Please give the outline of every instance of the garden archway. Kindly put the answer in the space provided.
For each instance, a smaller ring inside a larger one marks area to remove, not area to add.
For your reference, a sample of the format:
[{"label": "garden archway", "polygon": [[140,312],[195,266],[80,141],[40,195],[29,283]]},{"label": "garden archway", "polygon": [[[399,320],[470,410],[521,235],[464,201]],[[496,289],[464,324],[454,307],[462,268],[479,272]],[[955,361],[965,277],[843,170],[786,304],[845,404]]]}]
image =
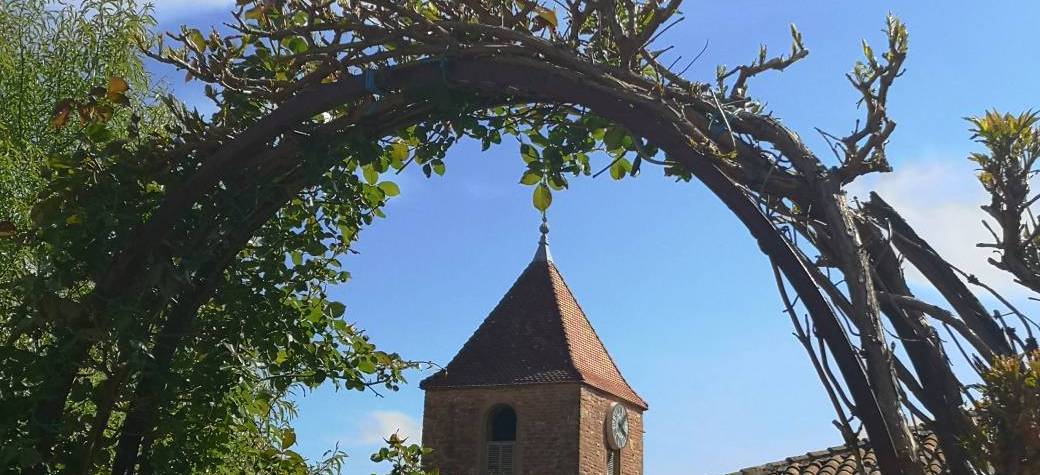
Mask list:
[{"label": "garden archway", "polygon": [[[372,95],[371,75],[375,77],[375,87],[382,91],[398,91],[403,97],[438,87],[457,89],[487,97],[489,102],[579,104],[649,140],[685,166],[721,200],[747,228],[762,249],[782,270],[808,309],[819,331],[831,346],[845,348],[851,346],[836,317],[796,252],[747,194],[722,173],[716,165],[689,146],[689,138],[676,129],[668,127],[660,107],[649,98],[636,94],[590,88],[551,64],[516,64],[492,58],[458,59],[447,62],[434,60],[351,77],[302,92],[219,151],[179,190],[170,195],[133,241],[144,244],[162,242],[178,217],[212,186],[231,179],[231,174],[244,167],[263,166],[264,153],[255,153],[258,144],[266,143],[298,122],[344,104],[354,103]],[[850,389],[862,418],[879,422],[866,425],[868,431],[885,427],[878,405],[870,391],[862,366],[845,351],[835,351],[837,362],[844,378],[850,382]],[[128,278],[141,272],[140,264],[155,251],[144,245],[121,256],[111,275],[108,288],[125,288]],[[234,234],[248,236],[263,222],[258,220],[244,225]],[[887,455],[883,444],[876,444],[879,458],[884,464],[896,459],[894,453]],[[282,203],[269,204],[253,212],[275,211]],[[871,440],[889,440],[889,433],[872,433]],[[413,124],[391,120],[392,127],[405,127]],[[396,96],[383,96],[374,103],[378,108],[380,102]],[[503,97],[500,91],[510,91],[510,97]],[[297,184],[301,189],[309,183],[302,181]],[[284,200],[296,194],[294,189]]]},{"label": "garden archway", "polygon": [[[666,168],[703,182],[740,220],[793,287],[834,356],[883,469],[894,474],[915,465],[905,421],[901,417],[891,357],[885,342],[870,262],[859,236],[858,225],[844,203],[841,187],[861,174],[886,168],[883,146],[894,125],[884,114],[884,96],[905,55],[905,31],[897,20],[889,19],[889,49],[882,62],[872,61],[857,84],[869,111],[864,127],[846,138],[844,164],[829,170],[790,132],[746,96],[746,80],[765,71],[782,70],[807,54],[796,31],[791,55],[768,59],[764,50],[758,62],[720,73],[718,87],[687,82],[662,66],[646,47],[678,7],[679,1],[639,3],[626,7],[609,2],[569,2],[574,27],[566,31],[553,12],[535,2],[514,2],[432,1],[409,5],[373,0],[356,10],[335,10],[307,2],[268,2],[236,15],[245,36],[267,38],[278,51],[287,50],[285,63],[303,62],[294,70],[274,62],[254,78],[260,54],[234,63],[246,48],[190,29],[175,37],[185,48],[179,53],[162,52],[155,55],[237,98],[263,104],[215,133],[168,152],[170,160],[196,155],[143,225],[129,233],[125,245],[99,280],[90,300],[96,314],[104,314],[122,300],[155,290],[150,271],[175,259],[200,261],[173,305],[156,312],[160,328],[152,349],[156,359],[138,382],[117,451],[115,474],[132,472],[144,436],[154,419],[162,378],[199,309],[246,241],[290,200],[341,159],[335,153],[338,141],[376,142],[416,123],[460,121],[495,106],[549,105],[600,117],[667,153]],[[934,336],[909,318],[898,331],[908,346],[921,387],[943,388],[924,401],[939,426],[955,421],[961,397],[941,393],[957,380],[943,373],[942,351],[928,345]],[[815,240],[848,279],[848,305],[861,333],[859,349],[850,340],[831,307],[836,295],[823,293],[819,270],[780,232],[763,209],[791,211],[790,229]],[[90,351],[90,341],[52,345],[55,352],[70,362],[52,377],[53,392],[36,407],[38,421],[60,421],[79,360]],[[214,197],[244,190],[264,190],[245,208],[211,211],[222,219],[212,228],[202,228],[192,217],[195,210],[212,208]],[[982,316],[962,311],[965,327],[999,351],[1002,335],[993,336],[984,311]],[[283,4],[301,7],[280,30],[275,27]],[[168,243],[199,243],[213,235],[220,245],[171,247]],[[956,460],[956,446],[945,443],[948,460]],[[50,442],[41,437],[40,453],[49,453]],[[456,8],[427,10],[434,3]],[[314,121],[325,113],[331,120]]]}]

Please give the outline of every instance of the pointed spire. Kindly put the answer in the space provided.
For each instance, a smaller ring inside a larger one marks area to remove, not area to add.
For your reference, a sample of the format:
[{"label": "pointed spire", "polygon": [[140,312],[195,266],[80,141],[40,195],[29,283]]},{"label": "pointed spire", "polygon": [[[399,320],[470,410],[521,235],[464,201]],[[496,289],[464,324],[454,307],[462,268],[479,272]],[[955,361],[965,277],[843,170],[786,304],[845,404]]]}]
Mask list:
[{"label": "pointed spire", "polygon": [[646,402],[626,382],[554,263],[549,258],[546,237],[548,226],[542,223],[542,238],[534,262],[528,265],[497,305],[451,361],[443,368],[420,382],[423,390],[472,387],[511,386],[543,383],[550,384],[580,382],[622,399],[643,410],[647,408]]},{"label": "pointed spire", "polygon": [[537,250],[533,260],[535,262],[552,262],[552,257],[549,251],[547,235],[549,230],[546,213],[542,212],[542,223],[539,228],[541,234]]}]

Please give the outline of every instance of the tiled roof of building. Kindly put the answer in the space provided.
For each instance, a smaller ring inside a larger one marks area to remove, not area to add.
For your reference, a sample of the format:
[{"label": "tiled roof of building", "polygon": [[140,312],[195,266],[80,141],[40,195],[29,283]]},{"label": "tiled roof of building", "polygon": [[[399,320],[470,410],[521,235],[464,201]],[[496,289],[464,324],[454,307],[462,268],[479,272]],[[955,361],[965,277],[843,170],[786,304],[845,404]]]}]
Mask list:
[{"label": "tiled roof of building", "polygon": [[446,367],[423,381],[420,386],[424,389],[438,388],[572,382],[582,382],[645,409],[648,405],[625,381],[550,257],[544,239],[535,257],[494,309]]},{"label": "tiled roof of building", "polygon": [[[784,459],[780,461],[743,469],[728,475],[881,475],[875,455],[867,441],[854,448],[843,445]],[[944,473],[945,463],[939,447],[937,436],[928,432],[920,438],[921,456],[926,465],[928,475],[938,475]],[[860,467],[860,460],[862,460],[862,471]],[[855,456],[858,451],[859,457]]]}]

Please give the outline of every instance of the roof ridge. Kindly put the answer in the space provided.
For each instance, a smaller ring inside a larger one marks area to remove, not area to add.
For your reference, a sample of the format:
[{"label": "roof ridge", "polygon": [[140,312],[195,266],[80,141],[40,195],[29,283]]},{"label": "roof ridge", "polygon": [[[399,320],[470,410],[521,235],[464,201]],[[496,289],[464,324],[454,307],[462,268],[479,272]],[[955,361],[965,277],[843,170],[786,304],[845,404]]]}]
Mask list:
[{"label": "roof ridge", "polygon": [[[568,356],[567,361],[570,367],[583,383],[586,379],[585,376],[577,366],[574,355],[574,348],[571,341],[571,336],[567,329],[564,312],[559,295],[557,295],[555,281],[552,277],[553,270],[560,275],[560,280],[563,284],[565,289],[569,292],[566,282],[562,279],[562,275],[556,267],[553,261],[549,260],[535,261],[530,264],[534,265],[535,263],[546,264],[545,268],[552,292],[552,298],[555,305],[558,316],[558,322],[562,333]],[[574,299],[573,294],[570,294],[572,299]]]},{"label": "roof ridge", "polygon": [[[648,408],[648,404],[631,386],[623,374],[596,330],[590,319],[564,278],[558,268],[553,261],[547,261],[548,267],[559,276],[559,280],[570,299],[576,305],[579,314],[588,326],[593,336],[607,358],[615,372],[622,382],[633,394],[638,401],[629,401],[635,403],[640,403],[644,409]],[[564,324],[564,338],[568,345],[568,351],[571,357],[571,363],[583,381],[584,382],[605,391],[609,393],[614,392],[607,388],[601,387],[593,382],[588,380],[580,368],[577,368],[574,351],[570,344],[570,336]],[[563,318],[565,312],[560,303],[559,298],[554,291],[554,300],[556,301],[561,317],[561,324],[565,323]]]}]

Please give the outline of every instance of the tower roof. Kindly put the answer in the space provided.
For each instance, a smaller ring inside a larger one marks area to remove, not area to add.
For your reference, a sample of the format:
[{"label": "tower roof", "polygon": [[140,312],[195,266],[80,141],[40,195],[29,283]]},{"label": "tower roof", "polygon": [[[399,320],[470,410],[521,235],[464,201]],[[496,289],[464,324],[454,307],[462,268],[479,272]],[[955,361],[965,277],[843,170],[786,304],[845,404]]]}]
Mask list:
[{"label": "tower roof", "polygon": [[446,367],[423,381],[420,386],[424,389],[572,382],[585,383],[646,410],[647,404],[625,381],[550,257],[545,236],[547,230],[543,223],[543,236],[534,258],[494,309]]}]

